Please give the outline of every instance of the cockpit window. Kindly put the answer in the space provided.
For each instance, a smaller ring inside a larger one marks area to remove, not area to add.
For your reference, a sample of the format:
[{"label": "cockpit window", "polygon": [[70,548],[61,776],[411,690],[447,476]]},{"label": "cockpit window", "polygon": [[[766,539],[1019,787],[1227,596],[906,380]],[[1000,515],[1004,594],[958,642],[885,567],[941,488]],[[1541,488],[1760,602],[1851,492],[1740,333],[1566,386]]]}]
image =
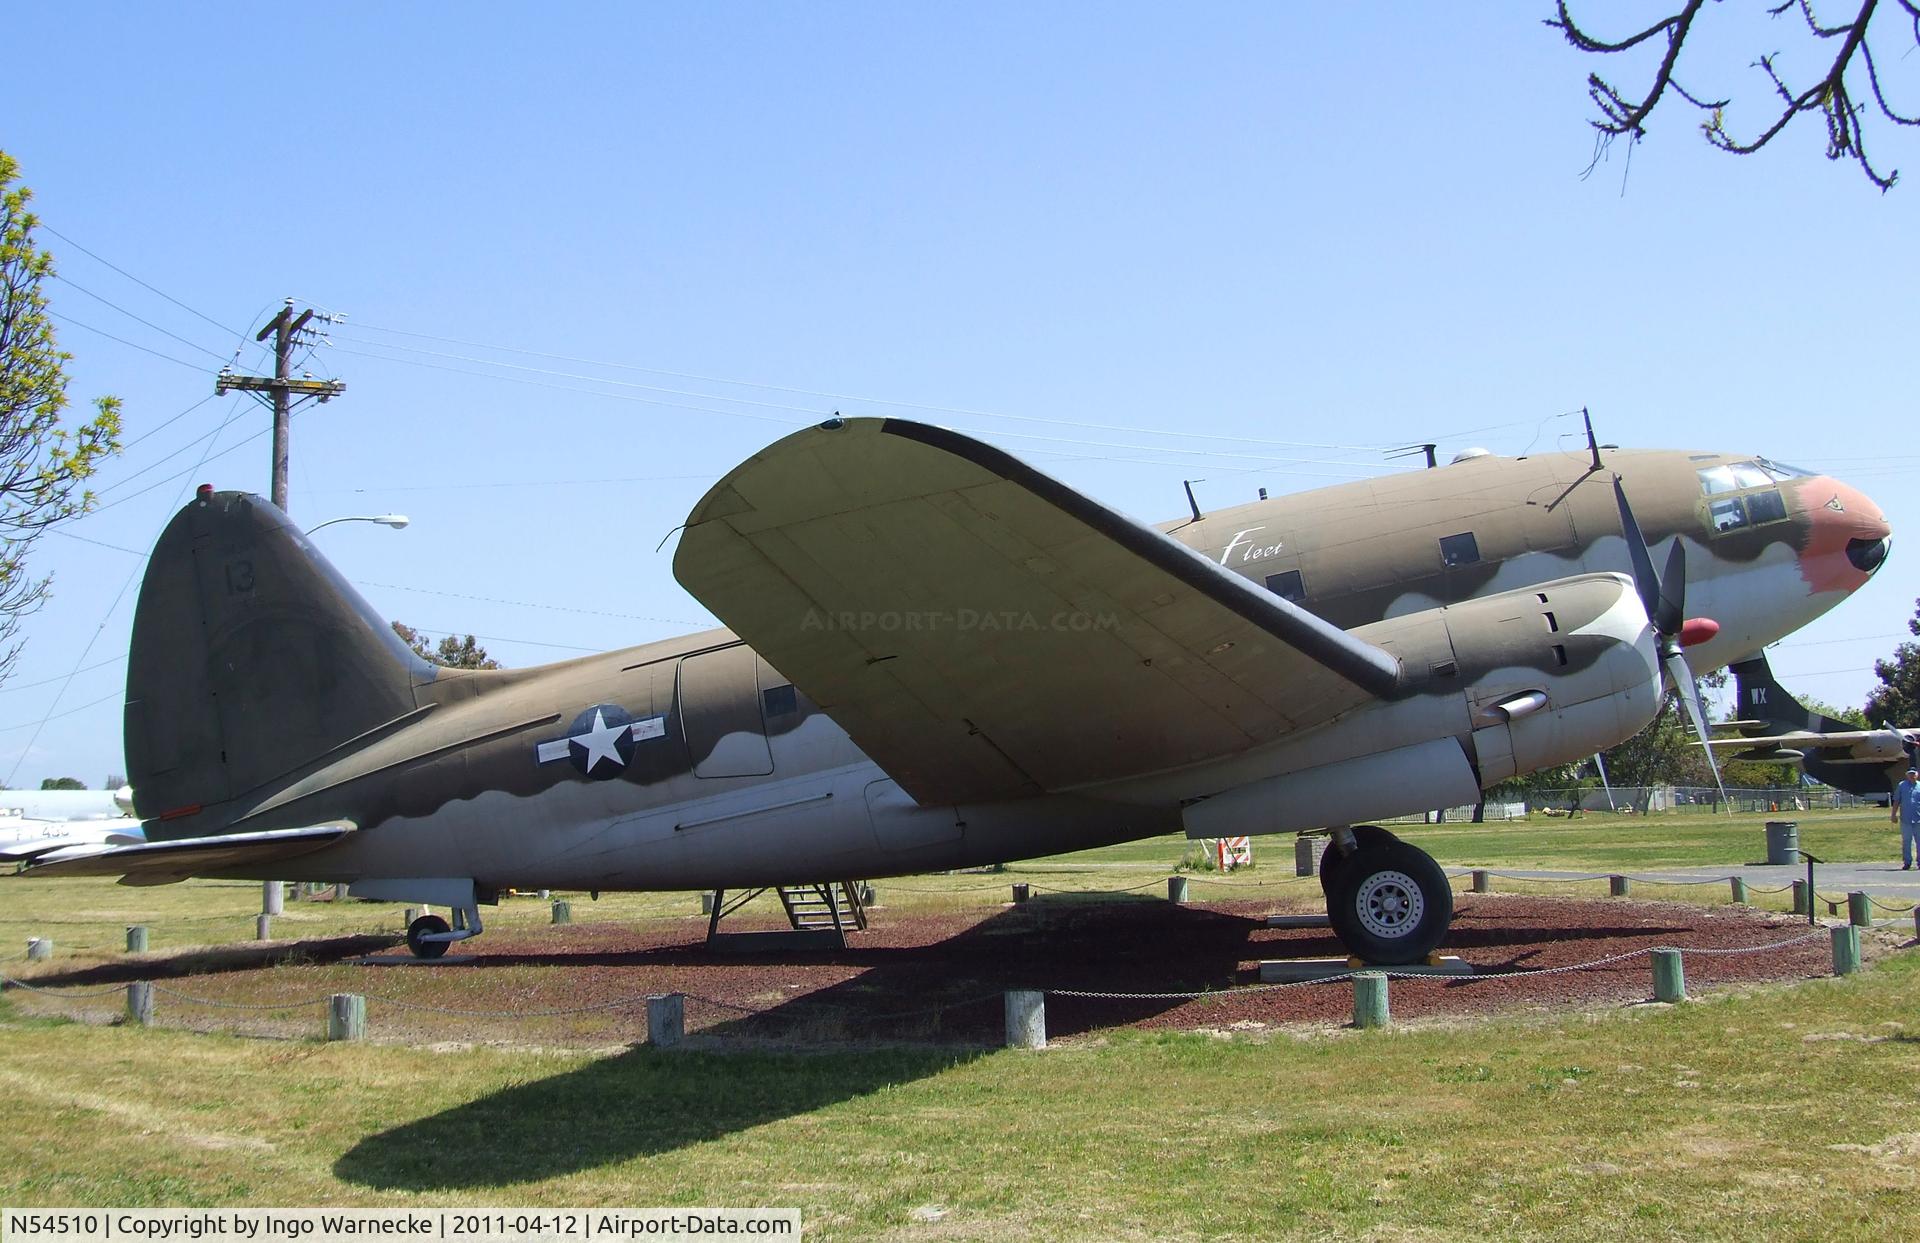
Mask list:
[{"label": "cockpit window", "polygon": [[1717,533],[1723,533],[1745,527],[1748,523],[1748,515],[1743,499],[1738,496],[1734,496],[1711,502],[1709,506],[1709,516],[1712,528]]},{"label": "cockpit window", "polygon": [[1747,461],[1701,468],[1698,472],[1703,494],[1709,496],[1755,488],[1769,487],[1778,482],[1795,478],[1810,477],[1808,472],[1763,459]]},{"label": "cockpit window", "polygon": [[1703,468],[1698,472],[1704,494],[1710,496],[1737,490],[1741,485],[1736,482],[1731,467],[1723,465]]},{"label": "cockpit window", "polygon": [[1750,521],[1755,525],[1783,520],[1788,516],[1784,499],[1777,488],[1770,488],[1765,491],[1754,493],[1746,498]]}]

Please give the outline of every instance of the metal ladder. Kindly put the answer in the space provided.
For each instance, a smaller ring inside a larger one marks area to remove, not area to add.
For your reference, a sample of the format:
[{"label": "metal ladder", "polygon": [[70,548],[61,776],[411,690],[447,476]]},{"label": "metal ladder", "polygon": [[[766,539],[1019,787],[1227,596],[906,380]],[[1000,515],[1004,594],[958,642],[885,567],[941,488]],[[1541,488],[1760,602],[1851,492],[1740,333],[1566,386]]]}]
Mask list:
[{"label": "metal ladder", "polygon": [[833,930],[841,932],[864,930],[867,925],[866,910],[860,898],[860,886],[855,882],[841,881],[822,884],[778,887],[778,893],[792,928],[801,931]]}]

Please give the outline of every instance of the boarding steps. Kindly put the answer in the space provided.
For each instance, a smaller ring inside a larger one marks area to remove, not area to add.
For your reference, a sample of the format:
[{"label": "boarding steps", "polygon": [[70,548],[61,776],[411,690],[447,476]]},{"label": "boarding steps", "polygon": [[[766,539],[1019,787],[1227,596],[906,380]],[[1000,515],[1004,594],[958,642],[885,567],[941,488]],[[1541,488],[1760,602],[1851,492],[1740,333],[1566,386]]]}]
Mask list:
[{"label": "boarding steps", "polygon": [[721,920],[765,892],[767,888],[733,891],[713,890],[707,942],[709,948],[720,953],[758,953],[846,948],[846,933],[867,928],[865,887],[861,882],[841,881],[774,887],[791,926],[791,930],[724,933],[719,930]]}]

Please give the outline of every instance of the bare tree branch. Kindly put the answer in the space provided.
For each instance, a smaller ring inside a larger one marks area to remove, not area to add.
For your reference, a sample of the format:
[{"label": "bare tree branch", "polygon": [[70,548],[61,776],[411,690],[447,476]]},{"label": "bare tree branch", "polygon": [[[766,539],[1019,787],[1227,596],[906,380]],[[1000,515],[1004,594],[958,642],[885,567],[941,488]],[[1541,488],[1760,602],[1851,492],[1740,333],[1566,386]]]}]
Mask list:
[{"label": "bare tree branch", "polygon": [[[1920,126],[1920,116],[1898,112],[1887,100],[1869,37],[1880,0],[1860,0],[1852,20],[1829,26],[1816,15],[1811,0],[1782,0],[1766,9],[1775,18],[1797,9],[1809,34],[1818,40],[1841,40],[1823,76],[1803,89],[1794,89],[1776,68],[1776,54],[1762,55],[1754,64],[1766,75],[1780,102],[1780,113],[1751,140],[1738,139],[1727,129],[1725,113],[1729,100],[1710,101],[1682,88],[1674,76],[1685,42],[1706,0],[1688,0],[1679,11],[1624,39],[1612,42],[1586,31],[1574,19],[1565,0],[1556,0],[1557,16],[1544,24],[1561,30],[1571,45],[1584,52],[1606,54],[1626,51],[1664,32],[1668,40],[1666,51],[1644,95],[1632,100],[1597,73],[1588,76],[1588,93],[1601,115],[1591,123],[1598,133],[1594,163],[1600,159],[1612,139],[1625,135],[1636,141],[1645,136],[1647,119],[1670,88],[1690,105],[1710,114],[1700,128],[1709,145],[1733,154],[1752,154],[1768,144],[1802,114],[1820,112],[1827,130],[1827,158],[1854,160],[1871,183],[1885,192],[1897,182],[1898,170],[1881,173],[1868,156],[1864,124],[1868,111],[1847,79],[1856,61],[1864,65],[1868,91],[1882,116],[1900,126]],[[1920,47],[1920,4],[1913,0],[1891,0],[1909,20],[1914,47]]]}]

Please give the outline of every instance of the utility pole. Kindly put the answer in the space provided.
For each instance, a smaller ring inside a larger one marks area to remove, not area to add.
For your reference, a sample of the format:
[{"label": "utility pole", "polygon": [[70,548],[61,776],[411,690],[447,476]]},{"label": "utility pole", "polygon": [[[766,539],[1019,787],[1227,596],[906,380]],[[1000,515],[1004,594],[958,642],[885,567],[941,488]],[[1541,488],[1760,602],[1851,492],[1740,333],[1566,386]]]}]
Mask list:
[{"label": "utility pole", "polygon": [[[292,353],[300,343],[298,335],[316,315],[311,308],[295,314],[292,298],[287,300],[280,313],[256,334],[256,341],[263,341],[271,334],[274,338],[275,370],[273,378],[233,374],[224,368],[216,379],[216,395],[241,390],[256,394],[274,412],[270,501],[284,512],[289,512],[288,471],[290,448],[290,416],[294,406],[311,398],[323,403],[345,391],[344,381],[291,377]],[[329,315],[322,322],[332,322]]]},{"label": "utility pole", "polygon": [[[276,316],[256,334],[256,341],[263,341],[271,334],[274,338],[275,365],[273,378],[239,375],[224,367],[216,378],[216,396],[233,391],[251,392],[273,411],[270,499],[283,513],[289,512],[288,473],[290,446],[290,420],[293,407],[307,400],[328,401],[345,390],[344,382],[333,380],[316,380],[307,375],[296,379],[291,376],[293,350],[302,343],[298,335],[316,315],[310,308],[296,314],[290,297]],[[269,916],[283,913],[284,888],[281,881],[264,881],[262,913]]]}]

